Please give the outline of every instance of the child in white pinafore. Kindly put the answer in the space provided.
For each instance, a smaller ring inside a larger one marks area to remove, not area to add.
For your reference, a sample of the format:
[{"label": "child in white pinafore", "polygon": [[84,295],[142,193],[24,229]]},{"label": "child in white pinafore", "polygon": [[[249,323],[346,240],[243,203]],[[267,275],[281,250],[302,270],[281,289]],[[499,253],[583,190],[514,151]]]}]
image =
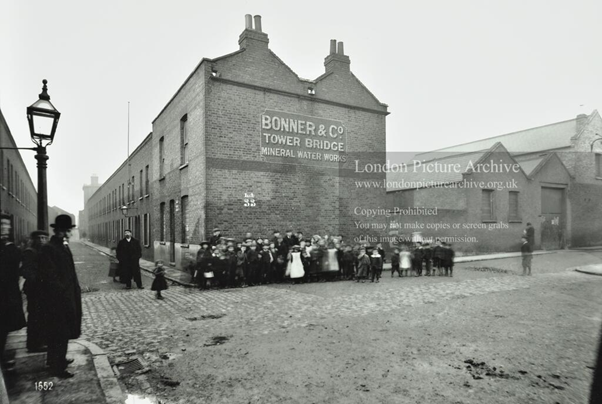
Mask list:
[{"label": "child in white pinafore", "polygon": [[301,258],[300,245],[296,245],[292,247],[291,257],[289,262],[290,268],[290,277],[294,284],[297,279],[303,278],[305,274],[303,263]]},{"label": "child in white pinafore", "polygon": [[400,262],[401,272],[405,271],[405,275],[407,278],[408,274],[408,271],[411,269],[412,265],[411,258],[411,254],[408,249],[406,245],[402,246],[402,250],[400,253]]}]

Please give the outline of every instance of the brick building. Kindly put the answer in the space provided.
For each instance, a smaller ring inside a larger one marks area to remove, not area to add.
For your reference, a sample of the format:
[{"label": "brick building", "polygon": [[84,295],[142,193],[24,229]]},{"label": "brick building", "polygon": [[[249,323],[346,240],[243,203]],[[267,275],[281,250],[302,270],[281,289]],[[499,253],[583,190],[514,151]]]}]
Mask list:
[{"label": "brick building", "polygon": [[[84,208],[84,214],[87,218],[87,238],[95,243],[110,247],[116,247],[118,241],[122,238],[126,229],[132,230],[134,237],[141,241],[143,258],[152,260],[154,256],[151,238],[151,214],[152,210],[150,194],[151,134],[149,134],[142,142],[110,177],[101,185],[97,189],[86,202]],[[123,205],[129,208],[126,215],[122,210]],[[97,181],[92,180],[92,186]]]},{"label": "brick building", "polygon": [[[12,226],[13,238],[17,243],[28,238],[31,231],[36,230],[37,224],[37,192],[34,186],[20,154],[18,150],[8,150],[0,149],[0,212],[11,215],[12,221]],[[5,119],[0,109],[0,147],[13,147],[24,146],[16,144]]]},{"label": "brick building", "polygon": [[[262,30],[261,17],[247,15],[237,51],[212,59],[203,58],[154,120],[152,133],[139,148],[150,167],[150,207],[142,209],[150,215],[150,241],[155,259],[162,259],[183,268],[196,253],[199,242],[209,236],[214,227],[220,227],[224,234],[240,239],[246,232],[268,237],[275,228],[301,230],[306,234],[341,234],[351,238],[360,234],[353,222],[353,210],[358,200],[374,205],[384,202],[385,190],[359,191],[352,182],[360,175],[354,169],[354,160],[377,164],[384,164],[386,147],[385,126],[387,108],[351,73],[349,57],[344,53],[343,42],[330,41],[330,52],[324,60],[325,72],[314,80],[302,79],[269,49],[268,35]],[[117,183],[101,187],[87,205],[104,206],[99,198],[123,181],[120,171]],[[89,224],[101,230],[104,225],[97,215]],[[384,181],[384,174],[375,174],[370,177]],[[132,161],[133,173],[138,169]]]},{"label": "brick building", "polygon": [[[437,215],[419,218],[424,223],[466,223],[477,227],[472,229],[456,229],[422,230],[429,237],[473,236],[474,240],[459,243],[456,248],[466,251],[510,251],[518,249],[521,233],[528,221],[536,227],[535,243],[537,248],[561,248],[565,246],[601,245],[602,241],[602,177],[602,148],[599,143],[592,144],[602,133],[602,119],[596,110],[589,115],[581,114],[574,119],[416,155],[415,159],[420,169],[391,174],[389,178],[395,187],[388,189],[388,202],[391,207],[438,207]],[[510,165],[516,164],[521,169],[492,173],[475,172],[467,169],[469,161],[477,168],[487,164]],[[468,181],[483,181],[485,186],[472,188],[446,187],[430,188],[414,184],[432,180],[441,184],[458,184]],[[450,166],[457,162],[462,169],[458,172],[448,173],[441,169],[428,173],[421,172],[424,166]],[[409,222],[411,218],[403,217],[401,222]]]},{"label": "brick building", "polygon": [[[12,224],[12,237],[16,243],[25,243],[29,238],[30,233],[37,229],[37,192],[28,171],[18,150],[0,149],[0,211],[11,216]],[[17,145],[0,109],[0,148],[9,148],[24,147],[24,145]],[[68,214],[72,219],[76,224],[74,215],[58,207],[48,207],[49,224],[53,223],[58,214]],[[73,235],[76,239],[78,231],[74,229]],[[46,229],[52,234],[52,228]],[[35,154],[31,153],[32,160]]]}]

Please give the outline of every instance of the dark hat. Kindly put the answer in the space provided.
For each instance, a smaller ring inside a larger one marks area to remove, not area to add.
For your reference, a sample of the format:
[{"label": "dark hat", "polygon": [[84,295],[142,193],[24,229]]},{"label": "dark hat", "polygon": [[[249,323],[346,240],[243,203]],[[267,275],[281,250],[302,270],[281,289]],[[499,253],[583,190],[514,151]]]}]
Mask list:
[{"label": "dark hat", "polygon": [[58,215],[55,219],[55,223],[51,224],[50,223],[50,227],[58,229],[70,229],[77,226],[72,224],[72,220],[70,216],[62,214]]},{"label": "dark hat", "polygon": [[207,245],[211,244],[207,241],[201,241],[199,245],[201,246],[203,245]]},{"label": "dark hat", "polygon": [[130,229],[126,229],[125,228],[124,233],[127,232],[133,233],[132,232],[132,230]]},{"label": "dark hat", "polygon": [[213,232],[220,231],[222,231],[218,228],[214,228],[213,231]]},{"label": "dark hat", "polygon": [[30,236],[32,239],[37,237],[40,236],[44,236],[48,237],[49,235],[49,233],[45,231],[41,230],[36,230],[31,233]]}]

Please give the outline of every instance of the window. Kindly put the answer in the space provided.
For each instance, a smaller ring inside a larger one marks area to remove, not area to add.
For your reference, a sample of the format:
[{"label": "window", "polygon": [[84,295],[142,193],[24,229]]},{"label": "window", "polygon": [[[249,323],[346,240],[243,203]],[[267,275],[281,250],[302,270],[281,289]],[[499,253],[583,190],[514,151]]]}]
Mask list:
[{"label": "window", "polygon": [[125,184],[122,184],[121,187],[122,191],[121,193],[122,197],[121,200],[121,204],[122,206],[125,205]]},{"label": "window", "polygon": [[143,170],[140,170],[140,178],[139,176],[140,182],[140,187],[139,196],[140,198],[143,197]]},{"label": "window", "polygon": [[11,184],[12,180],[12,167],[10,163],[10,161],[7,157],[7,188],[9,193],[12,192]]},{"label": "window", "polygon": [[509,191],[509,220],[520,220],[519,201],[519,192],[515,191]]},{"label": "window", "polygon": [[596,177],[602,178],[602,154],[595,153],[595,161]]},{"label": "window", "polygon": [[481,206],[482,216],[482,220],[494,220],[494,191],[492,190],[482,190],[482,202]]},{"label": "window", "polygon": [[181,233],[182,237],[181,242],[183,244],[188,244],[187,224],[188,196],[183,196],[181,199]]},{"label": "window", "polygon": [[147,196],[149,193],[149,165],[146,165],[145,170],[145,190]]},{"label": "window", "polygon": [[118,200],[120,204],[122,202],[120,202],[122,198],[121,193],[121,187],[119,187],[118,190]]},{"label": "window", "polygon": [[130,201],[133,201],[135,198],[135,176],[132,176],[131,181],[131,197]]},{"label": "window", "polygon": [[187,149],[188,144],[187,121],[187,114],[181,118],[180,123],[180,144],[181,158],[180,165],[184,165],[188,162]]},{"label": "window", "polygon": [[127,194],[127,198],[126,202],[129,203],[131,200],[131,183],[129,180],[128,182]]},{"label": "window", "polygon": [[159,141],[159,178],[163,178],[165,174],[164,169],[164,163],[165,159],[164,154],[164,137],[161,137]]},{"label": "window", "polygon": [[160,241],[165,241],[165,204],[164,202],[160,204]]},{"label": "window", "polygon": [[150,216],[148,213],[143,215],[143,243],[146,248],[150,245]]}]

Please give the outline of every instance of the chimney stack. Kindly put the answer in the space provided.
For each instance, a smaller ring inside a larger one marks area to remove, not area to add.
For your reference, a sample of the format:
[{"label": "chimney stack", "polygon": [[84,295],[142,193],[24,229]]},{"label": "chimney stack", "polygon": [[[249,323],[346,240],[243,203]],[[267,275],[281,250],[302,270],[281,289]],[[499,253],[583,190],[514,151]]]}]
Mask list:
[{"label": "chimney stack", "polygon": [[255,15],[254,18],[255,26],[255,30],[259,32],[262,32],[261,20],[261,16],[259,15]]},{"label": "chimney stack", "polygon": [[[257,15],[253,16],[249,14],[245,14],[245,29],[239,37],[239,43],[240,49],[267,49],[269,41],[267,34],[262,31],[261,15]],[[254,21],[254,29],[253,26],[253,19]]]},{"label": "chimney stack", "polygon": [[335,54],[336,52],[337,45],[336,44],[336,39],[331,39],[330,42],[330,55]]},{"label": "chimney stack", "polygon": [[341,72],[346,73],[350,72],[350,61],[349,57],[344,54],[344,45],[342,41],[337,42],[336,39],[330,39],[330,54],[326,57],[324,62],[326,73],[335,72]]},{"label": "chimney stack", "polygon": [[97,186],[99,185],[98,181],[98,177],[97,174],[93,174],[91,177],[91,185],[93,186]]}]

